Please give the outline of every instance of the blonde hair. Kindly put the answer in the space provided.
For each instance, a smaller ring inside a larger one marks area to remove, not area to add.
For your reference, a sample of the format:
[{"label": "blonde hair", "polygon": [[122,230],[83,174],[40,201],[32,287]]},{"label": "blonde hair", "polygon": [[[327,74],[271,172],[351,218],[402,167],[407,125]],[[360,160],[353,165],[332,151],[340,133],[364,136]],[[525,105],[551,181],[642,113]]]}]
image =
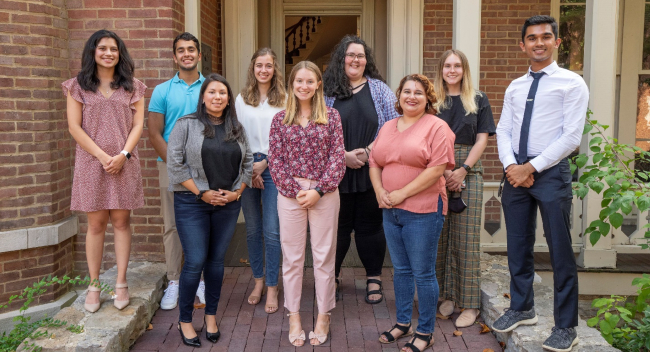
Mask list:
[{"label": "blonde hair", "polygon": [[473,88],[471,76],[468,60],[464,53],[458,50],[452,49],[444,52],[441,57],[438,66],[434,83],[434,87],[437,97],[437,101],[434,105],[437,111],[449,108],[450,99],[448,99],[448,90],[446,82],[443,79],[443,69],[446,61],[449,56],[454,55],[460,59],[463,72],[461,83],[461,91],[460,98],[467,117],[471,113],[477,113],[478,108],[475,100],[476,96],[481,94]]},{"label": "blonde hair", "polygon": [[287,93],[285,89],[283,75],[278,62],[277,57],[273,50],[265,47],[258,50],[252,57],[249,65],[246,83],[241,92],[241,95],[245,103],[255,107],[259,105],[260,101],[260,95],[258,87],[258,83],[254,72],[256,59],[261,56],[270,55],[273,61],[274,70],[270,88],[267,95],[269,105],[276,107],[280,107],[284,106]]},{"label": "blonde hair", "polygon": [[436,98],[433,85],[427,77],[421,74],[411,74],[402,78],[396,91],[397,100],[395,104],[395,107],[399,115],[403,115],[403,109],[400,105],[400,97],[404,84],[409,81],[414,81],[420,83],[423,87],[425,91],[427,102],[425,106],[425,113],[434,115],[438,112],[435,107],[436,103]]},{"label": "blonde hair", "polygon": [[319,69],[312,61],[302,61],[294,66],[289,76],[288,86],[290,91],[287,103],[285,116],[283,122],[284,125],[299,124],[297,116],[300,115],[298,99],[293,91],[293,83],[298,71],[302,69],[306,69],[313,72],[317,78],[317,82],[321,83],[316,90],[311,100],[311,114],[309,118],[312,122],[319,124],[328,124],[327,109],[324,97],[321,71]]}]

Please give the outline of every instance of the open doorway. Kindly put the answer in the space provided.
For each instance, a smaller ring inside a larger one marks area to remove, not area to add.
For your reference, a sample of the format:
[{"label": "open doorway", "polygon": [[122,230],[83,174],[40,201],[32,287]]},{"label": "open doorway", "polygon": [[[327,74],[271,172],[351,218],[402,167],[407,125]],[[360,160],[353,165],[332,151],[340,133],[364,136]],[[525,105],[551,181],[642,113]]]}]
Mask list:
[{"label": "open doorway", "polygon": [[285,49],[284,53],[285,63],[285,77],[287,79],[294,65],[301,61],[306,60],[312,61],[320,68],[323,73],[326,68],[332,51],[341,38],[349,34],[360,35],[360,16],[285,16]]}]

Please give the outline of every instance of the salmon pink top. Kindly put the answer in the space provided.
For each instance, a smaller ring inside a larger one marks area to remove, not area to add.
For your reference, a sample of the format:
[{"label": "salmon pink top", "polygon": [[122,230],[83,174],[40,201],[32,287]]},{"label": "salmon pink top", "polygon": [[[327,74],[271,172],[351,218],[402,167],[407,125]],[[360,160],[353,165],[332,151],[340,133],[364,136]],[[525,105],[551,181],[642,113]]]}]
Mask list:
[{"label": "salmon pink top", "polygon": [[[397,125],[399,118],[388,121],[381,129],[374,143],[369,161],[371,168],[382,168],[382,187],[389,192],[403,188],[417,177],[427,168],[445,164],[447,170],[453,169],[455,164],[454,155],[454,146],[455,136],[449,127],[444,121],[433,115],[425,114],[414,124],[402,132],[398,132]],[[416,213],[428,213],[437,212],[438,196],[442,197],[444,206],[442,214],[447,215],[447,193],[445,189],[446,183],[445,178],[441,176],[431,187],[407,199],[400,204],[394,207]]]}]

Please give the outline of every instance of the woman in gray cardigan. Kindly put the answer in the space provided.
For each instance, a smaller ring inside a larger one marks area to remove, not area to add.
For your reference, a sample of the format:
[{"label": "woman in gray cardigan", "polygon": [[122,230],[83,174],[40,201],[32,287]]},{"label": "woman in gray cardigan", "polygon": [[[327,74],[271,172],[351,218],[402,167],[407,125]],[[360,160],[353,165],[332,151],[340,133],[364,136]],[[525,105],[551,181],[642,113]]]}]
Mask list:
[{"label": "woman in gray cardigan", "polygon": [[207,76],[201,88],[197,112],[179,119],[169,137],[167,164],[170,184],[169,190],[174,192],[174,208],[177,227],[185,259],[179,282],[180,297],[179,302],[180,315],[178,328],[181,334],[183,343],[197,348],[201,343],[192,325],[193,303],[202,272],[204,276],[206,301],[205,313],[206,339],[215,343],[220,335],[216,321],[216,313],[223,279],[225,254],[233,234],[241,206],[240,197],[244,189],[251,184],[253,158],[243,127],[238,121],[234,107],[234,97],[227,81],[217,73]]}]

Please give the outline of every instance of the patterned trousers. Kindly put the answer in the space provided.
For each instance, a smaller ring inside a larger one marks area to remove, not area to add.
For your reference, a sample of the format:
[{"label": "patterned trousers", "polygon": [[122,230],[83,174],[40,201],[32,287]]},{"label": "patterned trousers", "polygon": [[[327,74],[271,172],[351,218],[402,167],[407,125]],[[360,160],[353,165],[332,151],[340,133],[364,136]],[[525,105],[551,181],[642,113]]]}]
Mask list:
[{"label": "patterned trousers", "polygon": [[[480,308],[480,227],[482,212],[483,188],[482,165],[480,159],[465,178],[466,186],[462,193],[462,197],[468,207],[461,213],[448,212],[440,237],[436,265],[436,272],[440,289],[440,299],[453,301],[457,307],[468,308]],[[467,158],[472,146],[455,144],[455,161],[460,165]],[[452,199],[449,193],[447,198]]]}]

